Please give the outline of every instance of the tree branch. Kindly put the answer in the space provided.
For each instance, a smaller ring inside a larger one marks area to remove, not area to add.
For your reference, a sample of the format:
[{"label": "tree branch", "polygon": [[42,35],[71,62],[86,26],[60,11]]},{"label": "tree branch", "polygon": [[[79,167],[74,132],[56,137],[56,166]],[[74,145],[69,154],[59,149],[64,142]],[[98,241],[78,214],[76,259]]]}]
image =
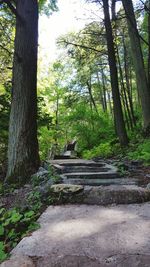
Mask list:
[{"label": "tree branch", "polygon": [[0,48],[4,50],[11,56],[12,56],[12,54],[7,48],[0,44]]},{"label": "tree branch", "polygon": [[4,0],[4,1],[7,5],[11,11],[15,16],[18,16],[16,8],[14,6],[10,1],[11,0]]},{"label": "tree branch", "polygon": [[[21,17],[18,13],[16,8],[11,2],[11,0],[0,0],[0,6],[2,4],[6,4],[10,10],[14,15],[20,19],[21,19]],[[14,4],[14,1],[13,2]]]},{"label": "tree branch", "polygon": [[58,42],[59,43],[63,43],[68,45],[72,45],[76,47],[80,47],[85,49],[89,49],[96,52],[100,52],[100,53],[104,51],[100,50],[90,47],[83,45],[78,44],[66,41],[67,40],[63,40]]}]

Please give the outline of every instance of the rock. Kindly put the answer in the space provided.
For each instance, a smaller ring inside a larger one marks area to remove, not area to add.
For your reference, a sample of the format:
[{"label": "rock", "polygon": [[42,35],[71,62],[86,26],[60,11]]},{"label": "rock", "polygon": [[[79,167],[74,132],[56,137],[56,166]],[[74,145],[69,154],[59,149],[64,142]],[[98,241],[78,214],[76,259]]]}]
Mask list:
[{"label": "rock", "polygon": [[4,262],[0,265],[0,267],[35,267],[35,265],[31,259],[31,258],[28,257],[23,255],[17,255],[19,256],[14,256],[12,257],[8,260]]},{"label": "rock", "polygon": [[148,183],[146,188],[150,190],[150,183]]},{"label": "rock", "polygon": [[[65,189],[64,184],[62,185],[54,185],[50,188],[52,188],[55,194],[60,192],[64,193],[64,197],[67,193],[71,195],[71,198],[67,198],[67,203],[71,203],[100,205],[121,204],[141,203],[143,202],[150,201],[150,192],[148,189],[139,187],[134,185],[121,185],[99,186],[84,186],[84,188],[79,185],[66,185]],[[74,192],[79,194],[73,194]]]},{"label": "rock", "polygon": [[82,192],[84,189],[85,188],[81,185],[64,184],[63,184],[54,184],[56,185],[52,185],[51,188],[52,189],[54,193],[61,193],[59,192],[66,194],[76,194]]},{"label": "rock", "polygon": [[150,193],[147,189],[133,185],[111,185],[105,187],[101,186],[97,187],[85,187],[84,193],[83,194],[82,203],[87,204],[107,205],[112,204],[122,204],[141,203],[146,201],[150,201]]},{"label": "rock", "polygon": [[35,185],[38,184],[42,183],[43,182],[47,181],[48,178],[49,180],[49,171],[48,171],[42,167],[40,167],[37,173],[33,174],[31,177],[32,180]]},{"label": "rock", "polygon": [[42,196],[42,197],[46,197],[48,194],[50,190],[52,185],[53,185],[53,182],[50,178],[50,180],[45,183],[45,184],[38,186],[35,187],[35,190],[39,192]]},{"label": "rock", "polygon": [[26,237],[21,240],[17,247],[13,249],[12,254],[24,254],[36,259],[36,267],[119,267],[150,267],[150,235],[149,231],[150,225],[150,203],[145,203],[143,204],[125,205],[102,207],[104,206],[76,205],[49,206],[46,210],[40,217],[38,221],[42,227],[31,235]]},{"label": "rock", "polygon": [[19,193],[19,189],[15,189],[13,192],[14,194],[18,194]]},{"label": "rock", "polygon": [[28,188],[27,189],[31,187],[31,185],[30,184],[26,184],[25,183],[24,188]]}]

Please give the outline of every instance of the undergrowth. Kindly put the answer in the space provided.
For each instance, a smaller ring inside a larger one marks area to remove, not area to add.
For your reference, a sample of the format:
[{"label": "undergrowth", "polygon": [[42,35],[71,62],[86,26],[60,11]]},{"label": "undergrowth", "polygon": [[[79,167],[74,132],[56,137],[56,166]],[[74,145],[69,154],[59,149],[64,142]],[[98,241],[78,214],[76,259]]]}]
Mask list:
[{"label": "undergrowth", "polygon": [[139,140],[133,139],[131,139],[129,144],[128,147],[124,148],[123,148],[117,143],[113,144],[113,142],[112,141],[103,143],[97,146],[96,146],[89,150],[84,150],[82,156],[83,154],[83,158],[88,159],[94,158],[97,157],[107,158],[116,157],[120,158],[120,159],[125,157],[130,160],[142,160],[145,165],[149,165],[150,163],[150,139],[142,139],[140,138]]},{"label": "undergrowth", "polygon": [[[32,192],[28,193],[27,198],[24,205],[11,208],[7,210],[6,208],[2,207],[0,209],[0,262],[4,261],[8,257],[10,252],[17,244],[23,237],[28,235],[34,230],[39,229],[39,224],[36,222],[41,213],[44,211],[47,205],[54,204],[57,199],[55,200],[52,195],[50,189],[48,196],[44,198],[38,190],[38,186],[41,184],[41,180],[36,178],[34,175],[31,180],[31,184]],[[47,178],[44,178],[45,183],[51,178],[55,184],[58,182],[58,176],[53,174],[55,173],[49,167],[49,174]],[[10,194],[14,191],[15,187],[11,185],[11,188],[4,188],[4,186],[1,186],[0,194],[3,196],[6,194]]]},{"label": "undergrowth", "polygon": [[20,239],[29,234],[34,230],[39,228],[39,224],[35,222],[39,214],[32,210],[21,211],[21,210],[17,208],[13,208],[13,209],[7,211],[5,208],[1,208],[0,211],[0,261],[4,260],[8,257],[10,250],[16,246]]}]

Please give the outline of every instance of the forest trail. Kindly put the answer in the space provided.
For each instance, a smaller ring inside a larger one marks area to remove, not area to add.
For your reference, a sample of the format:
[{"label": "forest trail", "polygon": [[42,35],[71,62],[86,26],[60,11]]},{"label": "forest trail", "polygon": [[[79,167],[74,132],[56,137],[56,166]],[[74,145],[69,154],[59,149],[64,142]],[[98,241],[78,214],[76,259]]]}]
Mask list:
[{"label": "forest trail", "polygon": [[102,160],[96,162],[92,160],[74,159],[60,159],[56,160],[52,160],[49,162],[55,169],[61,178],[61,183],[52,186],[54,191],[58,194],[64,194],[65,199],[65,203],[92,204],[104,205],[113,204],[122,204],[141,203],[145,201],[150,201],[150,191],[146,187],[141,185],[138,178],[130,177],[125,177],[121,176],[117,169],[114,165],[106,163],[106,161]]},{"label": "forest trail", "polygon": [[72,267],[149,267],[150,257],[150,203],[112,206],[76,205],[52,206],[48,207],[46,211],[41,216],[39,220],[41,228],[33,233],[32,235],[24,238],[12,252],[12,256],[11,260],[1,265],[1,267]]},{"label": "forest trail", "polygon": [[[145,201],[150,201],[150,191],[145,188],[139,187],[134,179],[128,185],[129,178],[120,177],[116,167],[109,164],[103,161],[97,162],[79,159],[61,159],[49,161],[57,171],[62,179],[63,183],[52,185],[54,191],[59,194],[60,193],[64,195],[69,203],[76,203],[67,205],[49,206],[46,210],[40,217],[38,221],[41,227],[30,236],[23,238],[17,246],[13,250],[11,254],[12,256],[9,260],[0,265],[2,267],[149,267],[150,257],[150,202],[141,203]],[[121,203],[125,205],[116,205]],[[128,205],[130,203],[136,203]]]}]

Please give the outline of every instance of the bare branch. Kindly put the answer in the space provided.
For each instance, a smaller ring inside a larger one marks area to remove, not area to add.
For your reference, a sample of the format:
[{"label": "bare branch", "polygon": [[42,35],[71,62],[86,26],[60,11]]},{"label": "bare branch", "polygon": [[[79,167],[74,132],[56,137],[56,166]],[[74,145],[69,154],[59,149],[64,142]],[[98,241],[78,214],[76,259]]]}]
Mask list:
[{"label": "bare branch", "polygon": [[92,47],[89,47],[87,46],[74,43],[64,40],[57,42],[59,43],[63,43],[68,45],[72,45],[76,47],[80,47],[86,49],[87,49],[100,53],[105,52],[103,50],[99,50]]}]

